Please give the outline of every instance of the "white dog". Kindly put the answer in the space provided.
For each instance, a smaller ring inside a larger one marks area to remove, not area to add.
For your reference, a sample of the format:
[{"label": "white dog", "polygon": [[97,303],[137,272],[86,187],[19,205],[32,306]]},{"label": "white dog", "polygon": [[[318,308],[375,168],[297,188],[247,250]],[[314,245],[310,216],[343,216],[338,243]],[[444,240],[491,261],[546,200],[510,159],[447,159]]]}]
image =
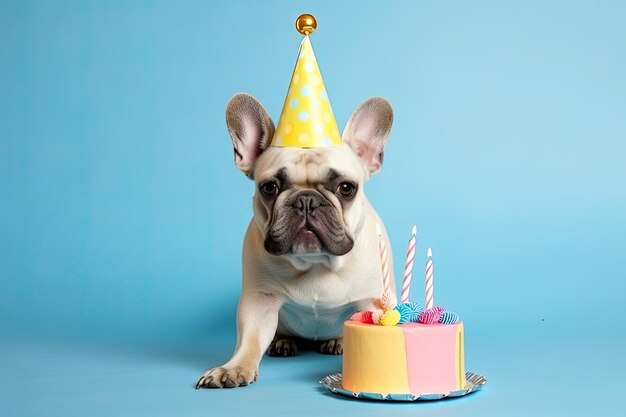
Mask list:
[{"label": "white dog", "polygon": [[[226,112],[227,126],[233,142],[236,166],[255,182],[254,215],[245,235],[243,250],[243,285],[237,313],[237,343],[234,355],[226,364],[208,370],[200,377],[196,387],[235,387],[247,385],[257,380],[259,363],[264,352],[273,355],[290,356],[297,352],[296,338],[317,341],[321,353],[342,354],[342,323],[356,311],[372,307],[372,301],[383,294],[378,225],[389,249],[388,259],[392,259],[389,242],[382,221],[365,196],[363,183],[381,168],[384,148],[393,120],[391,105],[383,98],[370,98],[355,110],[342,134],[343,145],[308,149],[273,147],[269,145],[274,132],[274,124],[263,106],[249,94],[237,94],[229,102]],[[390,279],[393,286],[393,269],[390,261]]]}]

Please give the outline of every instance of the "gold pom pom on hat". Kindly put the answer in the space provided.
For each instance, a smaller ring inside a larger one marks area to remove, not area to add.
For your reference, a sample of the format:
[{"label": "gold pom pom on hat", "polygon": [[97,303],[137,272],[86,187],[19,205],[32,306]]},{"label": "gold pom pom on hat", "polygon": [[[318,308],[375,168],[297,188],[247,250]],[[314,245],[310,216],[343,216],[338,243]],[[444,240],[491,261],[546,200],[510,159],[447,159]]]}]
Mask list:
[{"label": "gold pom pom on hat", "polygon": [[314,32],[317,27],[317,22],[314,16],[309,14],[302,14],[296,19],[295,24],[297,31],[303,35],[309,35]]},{"label": "gold pom pom on hat", "polygon": [[280,118],[270,145],[278,147],[310,148],[341,145],[341,137],[330,103],[321,73],[310,42],[309,35],[315,31],[317,24],[315,17],[309,14],[302,14],[295,20],[296,30],[304,36],[300,47],[287,94],[284,102]]}]

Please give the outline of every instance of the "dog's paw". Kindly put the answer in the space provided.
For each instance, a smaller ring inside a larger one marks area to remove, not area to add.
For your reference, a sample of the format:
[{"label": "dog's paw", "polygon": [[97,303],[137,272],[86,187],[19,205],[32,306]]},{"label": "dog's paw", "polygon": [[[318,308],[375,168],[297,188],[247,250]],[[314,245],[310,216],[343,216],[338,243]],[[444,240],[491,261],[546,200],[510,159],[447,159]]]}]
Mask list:
[{"label": "dog's paw", "polygon": [[317,351],[324,354],[339,355],[343,354],[343,348],[342,344],[344,339],[340,336],[339,338],[333,339],[327,341],[321,342],[315,346]]},{"label": "dog's paw", "polygon": [[292,339],[288,338],[277,338],[271,343],[267,350],[267,354],[270,356],[284,356],[282,357],[292,356],[296,355],[298,350],[296,342]]},{"label": "dog's paw", "polygon": [[257,380],[258,376],[256,369],[251,369],[241,366],[234,366],[230,367],[216,367],[205,372],[199,379],[196,385],[196,389],[201,388],[231,388],[249,385]]}]

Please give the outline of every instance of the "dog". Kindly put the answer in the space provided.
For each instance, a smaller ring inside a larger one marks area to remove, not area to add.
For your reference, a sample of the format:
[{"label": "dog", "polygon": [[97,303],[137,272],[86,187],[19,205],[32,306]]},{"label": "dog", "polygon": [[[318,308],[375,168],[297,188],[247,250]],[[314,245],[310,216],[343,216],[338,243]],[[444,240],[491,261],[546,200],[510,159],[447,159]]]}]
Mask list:
[{"label": "dog", "polygon": [[[393,122],[393,111],[388,101],[379,97],[369,98],[353,112],[343,132],[341,145],[315,148],[269,147],[275,130],[273,122],[264,107],[251,95],[240,93],[231,98],[226,108],[226,123],[232,140],[236,167],[256,183],[253,201],[253,216],[245,235],[243,249],[243,285],[237,311],[237,344],[232,358],[223,365],[207,370],[198,380],[196,387],[220,388],[245,386],[257,380],[259,363],[264,353],[281,356],[291,356],[297,352],[296,338],[315,341],[320,353],[342,354],[342,323],[357,311],[376,308],[373,303],[383,292],[379,241],[384,238],[388,249],[388,258],[392,259],[391,248],[383,223],[365,195],[364,182],[381,169],[385,145]],[[393,267],[389,262],[389,273],[392,291],[395,295]]]}]

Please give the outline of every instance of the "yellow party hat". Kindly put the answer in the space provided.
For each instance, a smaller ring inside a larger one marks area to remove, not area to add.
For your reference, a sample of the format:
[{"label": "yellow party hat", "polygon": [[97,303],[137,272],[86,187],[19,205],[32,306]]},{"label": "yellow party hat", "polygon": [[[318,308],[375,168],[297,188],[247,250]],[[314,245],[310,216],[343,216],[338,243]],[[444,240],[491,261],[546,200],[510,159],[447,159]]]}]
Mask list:
[{"label": "yellow party hat", "polygon": [[341,144],[341,137],[312,47],[309,36],[315,29],[317,25],[315,19],[312,15],[300,15],[296,21],[296,29],[305,36],[301,43],[298,56],[283,107],[278,125],[271,143],[272,146],[306,148],[332,146]]}]

